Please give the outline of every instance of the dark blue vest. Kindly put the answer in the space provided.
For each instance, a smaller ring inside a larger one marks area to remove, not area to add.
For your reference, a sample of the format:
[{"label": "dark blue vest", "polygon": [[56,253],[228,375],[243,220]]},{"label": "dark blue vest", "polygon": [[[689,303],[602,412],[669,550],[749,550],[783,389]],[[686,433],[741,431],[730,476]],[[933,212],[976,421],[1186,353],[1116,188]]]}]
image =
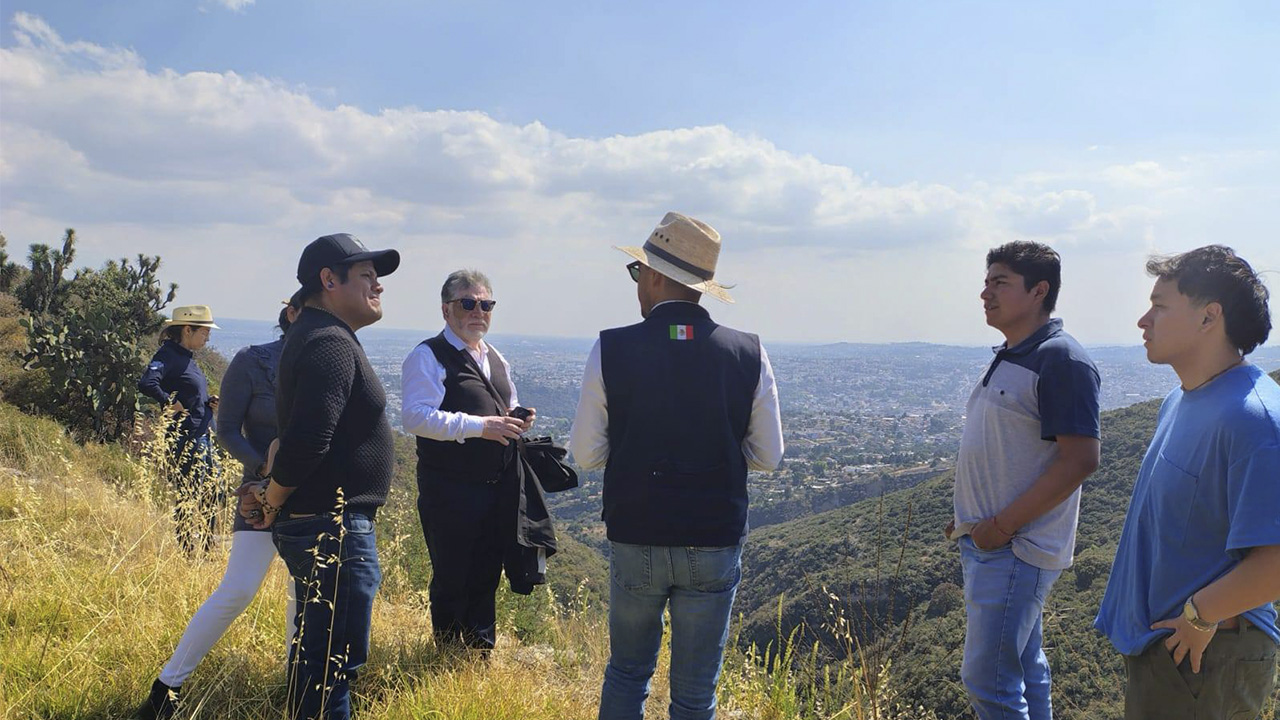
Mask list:
[{"label": "dark blue vest", "polygon": [[604,331],[600,335],[601,362],[608,412],[609,456],[604,476],[603,515],[610,541],[665,546],[727,546],[741,543],[747,531],[747,464],[742,448],[761,371],[759,337],[715,324],[701,305],[676,301],[655,307],[643,323]]}]

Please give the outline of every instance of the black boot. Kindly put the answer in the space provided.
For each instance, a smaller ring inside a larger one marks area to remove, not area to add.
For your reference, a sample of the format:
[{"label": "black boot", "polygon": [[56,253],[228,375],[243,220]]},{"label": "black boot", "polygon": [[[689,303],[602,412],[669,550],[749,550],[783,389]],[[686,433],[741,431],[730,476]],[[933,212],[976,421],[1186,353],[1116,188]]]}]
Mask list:
[{"label": "black boot", "polygon": [[148,699],[135,711],[134,720],[166,720],[172,717],[178,709],[179,701],[180,686],[172,687],[166,685],[158,679],[153,684]]}]

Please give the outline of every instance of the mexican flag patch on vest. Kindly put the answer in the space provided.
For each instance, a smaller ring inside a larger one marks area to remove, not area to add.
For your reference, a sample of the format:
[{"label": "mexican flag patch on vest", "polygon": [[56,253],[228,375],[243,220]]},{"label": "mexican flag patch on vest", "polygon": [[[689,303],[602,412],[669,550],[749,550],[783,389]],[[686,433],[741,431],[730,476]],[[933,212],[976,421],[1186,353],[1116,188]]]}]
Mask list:
[{"label": "mexican flag patch on vest", "polygon": [[693,340],[693,327],[690,325],[670,325],[670,339],[675,340]]}]

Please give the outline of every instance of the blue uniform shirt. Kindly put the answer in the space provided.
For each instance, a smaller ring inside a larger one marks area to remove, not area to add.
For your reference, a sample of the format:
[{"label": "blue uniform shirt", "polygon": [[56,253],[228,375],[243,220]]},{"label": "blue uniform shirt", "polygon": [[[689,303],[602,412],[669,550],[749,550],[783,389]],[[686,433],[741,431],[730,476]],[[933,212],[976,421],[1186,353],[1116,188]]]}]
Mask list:
[{"label": "blue uniform shirt", "polygon": [[206,433],[213,419],[213,414],[208,406],[209,395],[206,379],[193,357],[191,351],[170,340],[166,340],[149,362],[140,379],[137,387],[140,392],[163,404],[168,404],[170,395],[176,393],[176,398],[188,412],[181,423],[181,433],[188,437],[200,437]]},{"label": "blue uniform shirt", "polygon": [[[1233,570],[1249,548],[1280,544],[1280,386],[1255,366],[1242,364],[1194,391],[1173,390],[1162,404],[1155,433],[1139,472],[1105,595],[1094,624],[1125,655],[1137,655],[1170,631],[1149,629],[1152,623],[1177,616],[1189,596]],[[1247,619],[1279,643],[1275,608],[1269,603],[1244,613]]]}]

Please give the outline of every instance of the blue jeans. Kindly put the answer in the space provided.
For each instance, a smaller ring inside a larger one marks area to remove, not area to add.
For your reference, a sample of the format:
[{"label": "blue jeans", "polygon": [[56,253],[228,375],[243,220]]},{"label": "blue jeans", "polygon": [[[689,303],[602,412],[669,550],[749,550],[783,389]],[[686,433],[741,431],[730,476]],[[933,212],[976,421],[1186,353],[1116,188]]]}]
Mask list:
[{"label": "blue jeans", "polygon": [[381,581],[373,521],[366,515],[349,511],[341,515],[329,514],[284,518],[272,525],[273,538],[295,584],[297,603],[297,632],[290,647],[288,716],[297,720],[345,720],[350,717],[350,686],[367,658],[373,600]]},{"label": "blue jeans", "polygon": [[1061,571],[1041,569],[1016,558],[1010,545],[991,551],[979,550],[966,534],[959,541],[964,580],[967,627],[961,673],[971,703],[980,720],[1048,720],[1052,719],[1050,667],[1042,648],[1042,612],[1047,596]]},{"label": "blue jeans", "polygon": [[611,546],[611,586],[609,616],[611,655],[605,671],[599,716],[600,720],[641,720],[658,657],[664,622],[663,611],[669,605],[671,619],[670,718],[682,720],[709,720],[715,717],[716,687],[720,673],[732,605],[740,578],[741,546],[706,548],[633,545],[613,542]]}]

